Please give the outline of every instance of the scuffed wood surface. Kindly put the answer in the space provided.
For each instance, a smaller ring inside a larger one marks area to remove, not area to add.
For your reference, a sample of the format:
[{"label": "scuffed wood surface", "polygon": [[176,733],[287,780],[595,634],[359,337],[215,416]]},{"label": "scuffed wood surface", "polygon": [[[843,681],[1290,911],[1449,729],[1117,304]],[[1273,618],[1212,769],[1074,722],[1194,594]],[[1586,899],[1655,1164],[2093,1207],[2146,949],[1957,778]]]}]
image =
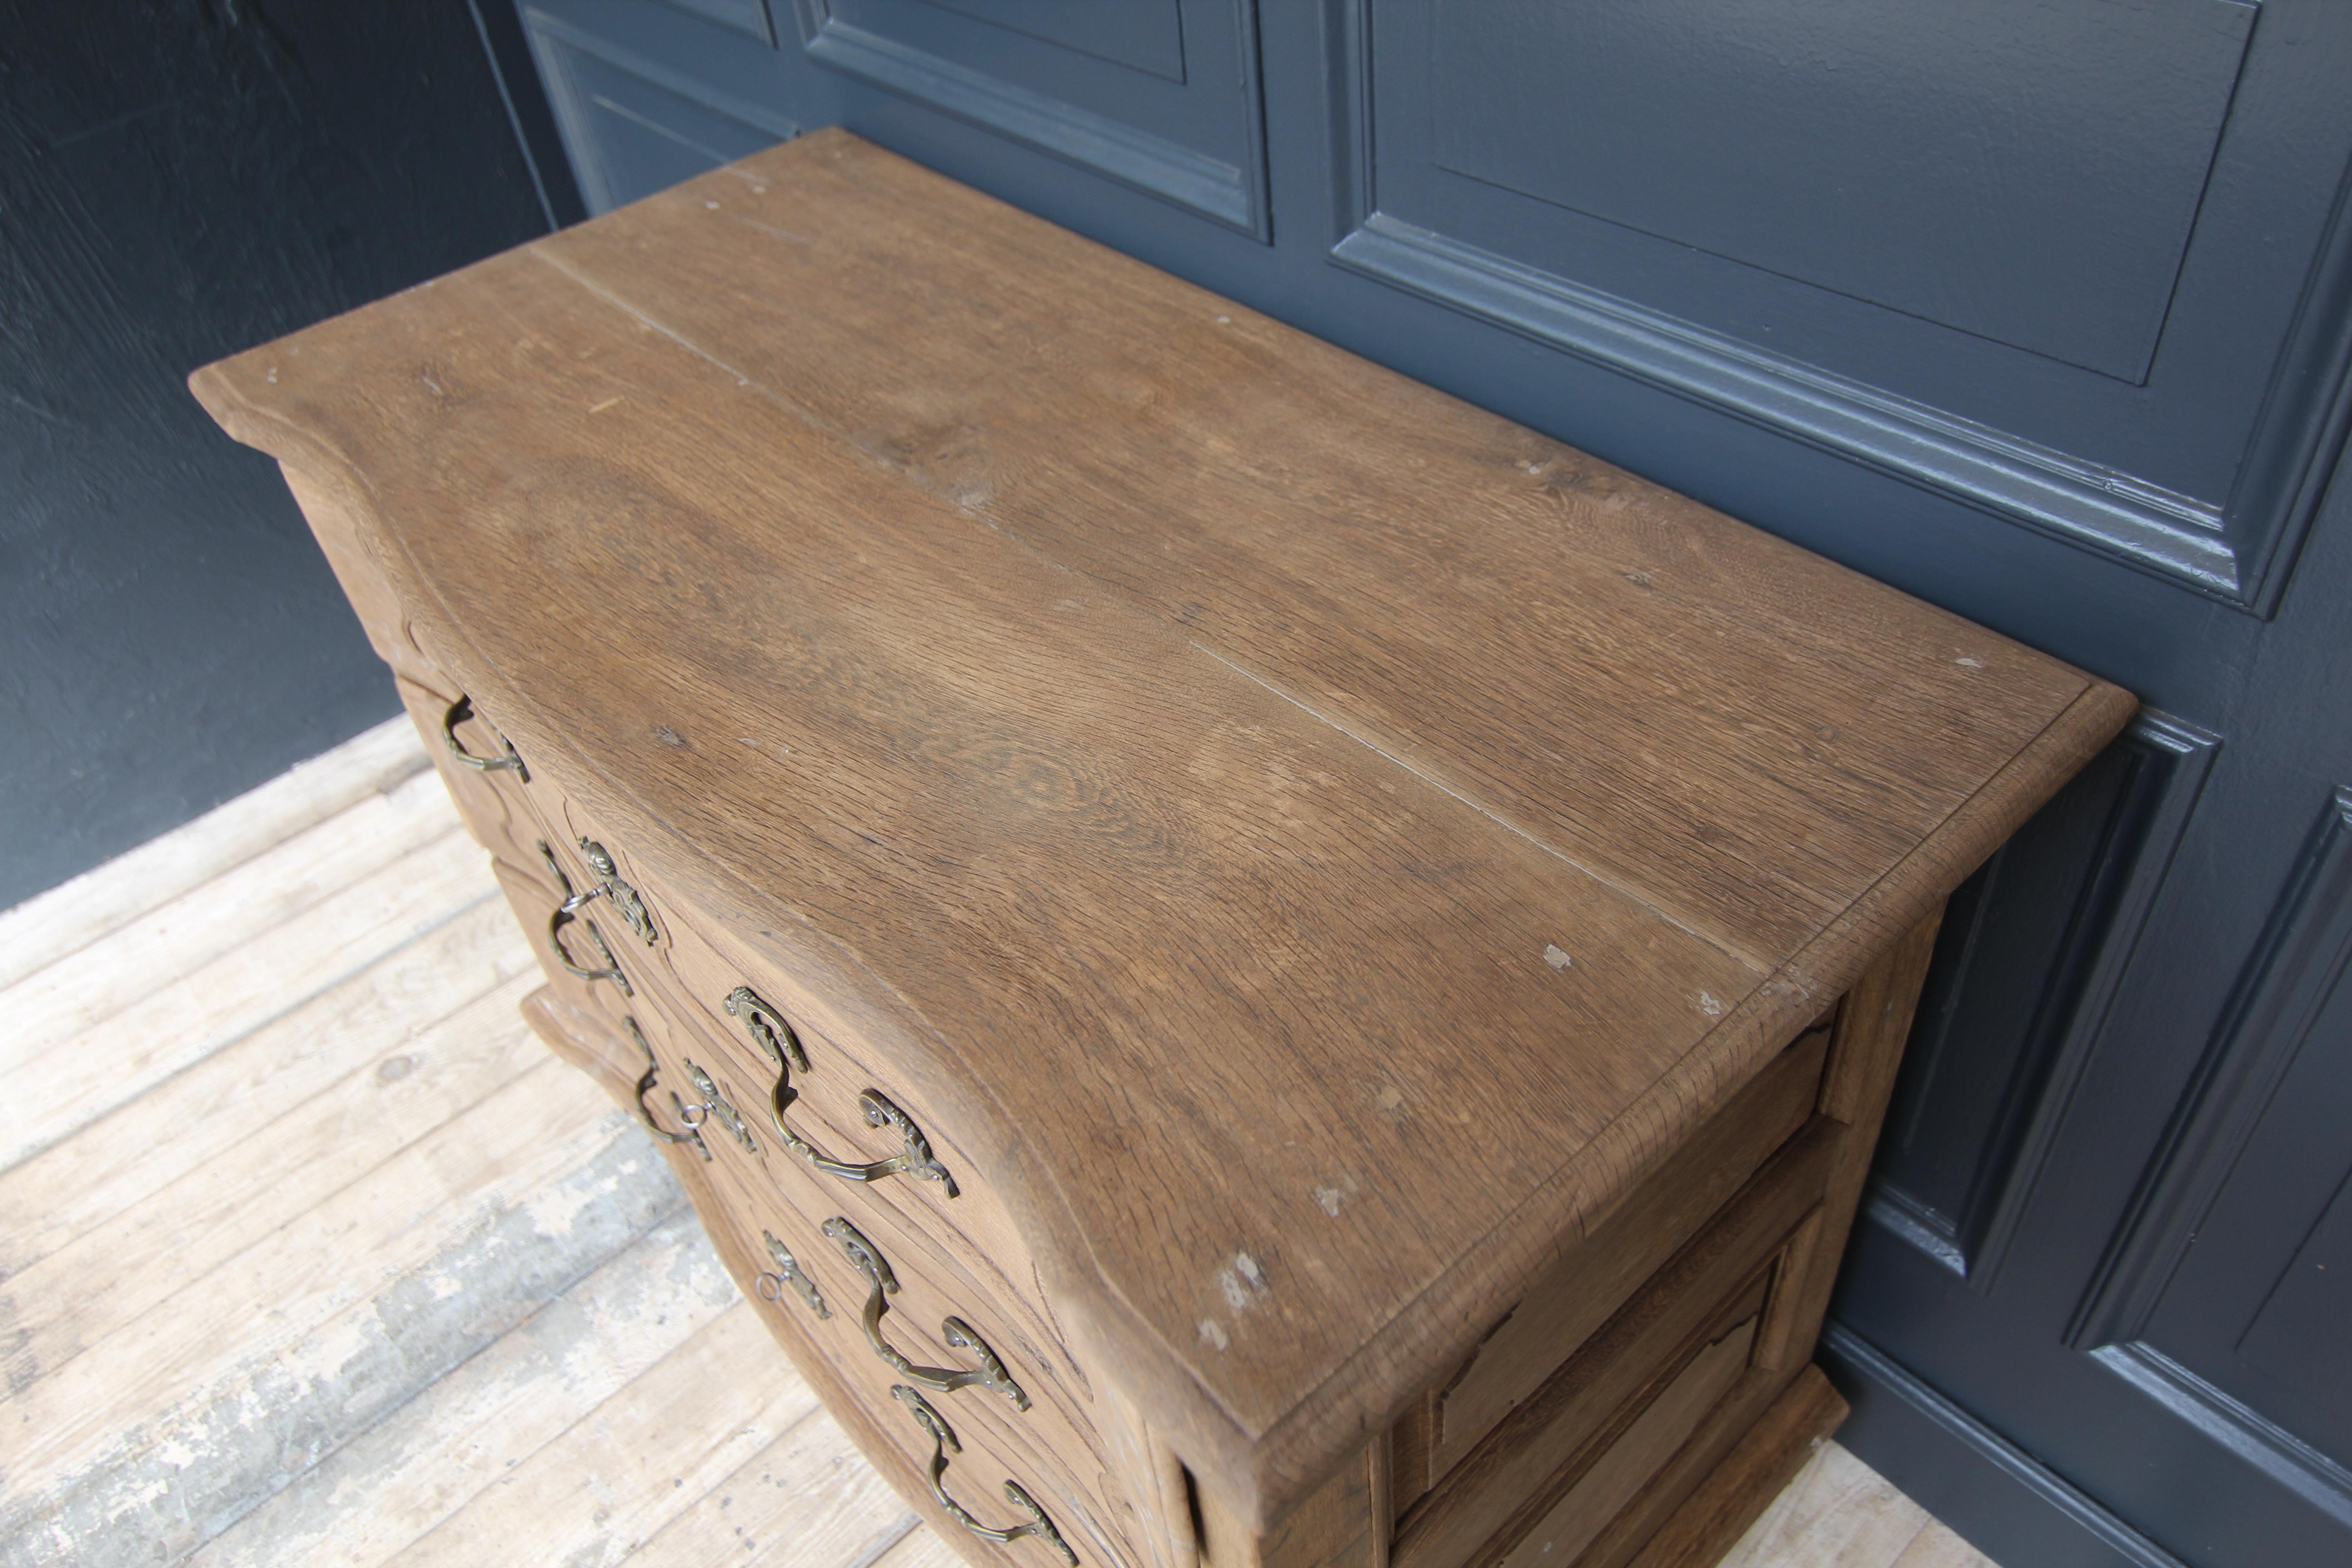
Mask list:
[{"label": "scuffed wood surface", "polygon": [[388,722],[216,808],[198,821],[160,836],[107,864],[0,913],[0,989],[16,983],[301,832],[429,768],[410,733]]},{"label": "scuffed wood surface", "polygon": [[[158,949],[150,918],[181,900],[236,921],[246,896],[279,918],[246,925],[241,966],[200,953],[165,965],[207,1013],[208,974],[240,991],[266,973],[280,1010],[96,1117],[28,1125],[37,1152],[0,1169],[0,1321],[8,1391],[0,1403],[0,1564],[374,1565],[530,1561],[675,1568],[951,1568],[961,1560],[885,1485],[783,1363],[735,1292],[651,1145],[582,1079],[545,1060],[514,1011],[537,970],[480,860],[446,892],[436,922],[346,974],[318,966],[297,889],[385,872],[456,826],[446,806],[419,796],[415,832],[384,836],[382,796],[425,769],[412,730],[397,721],[64,889],[0,916],[0,931],[68,931],[0,993],[0,1016],[58,963],[132,1001]],[[1832,1447],[1758,1525],[1732,1560],[1740,1568],[1990,1568],[1876,1478]],[[140,1072],[134,1032],[98,1028],[81,1045],[97,1074]]]}]

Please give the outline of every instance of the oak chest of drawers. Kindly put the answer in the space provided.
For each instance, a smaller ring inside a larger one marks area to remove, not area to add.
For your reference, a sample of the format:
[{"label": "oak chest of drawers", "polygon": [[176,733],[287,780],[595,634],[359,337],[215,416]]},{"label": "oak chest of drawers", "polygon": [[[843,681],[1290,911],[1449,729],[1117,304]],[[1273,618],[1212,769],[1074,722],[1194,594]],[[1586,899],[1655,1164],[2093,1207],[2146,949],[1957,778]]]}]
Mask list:
[{"label": "oak chest of drawers", "polygon": [[530,1021],[647,1122],[778,1340],[877,1464],[974,1562],[1020,1568],[1482,1568],[1708,1562],[1843,1409],[1809,1360],[1946,893],[2119,728],[2133,704],[2115,688],[838,133],[825,132],[197,374],[194,388],[228,430],[278,458],[549,970]]}]

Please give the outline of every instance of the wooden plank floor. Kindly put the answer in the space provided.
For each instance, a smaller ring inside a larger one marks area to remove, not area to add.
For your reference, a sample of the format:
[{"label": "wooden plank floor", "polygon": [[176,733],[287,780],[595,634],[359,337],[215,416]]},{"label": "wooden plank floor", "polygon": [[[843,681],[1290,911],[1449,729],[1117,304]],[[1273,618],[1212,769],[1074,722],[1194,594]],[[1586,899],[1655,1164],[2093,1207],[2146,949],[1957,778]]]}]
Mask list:
[{"label": "wooden plank floor", "polygon": [[[0,919],[0,1566],[157,1564],[754,1564],[812,1568],[945,1568],[956,1559],[861,1461],[737,1296],[661,1159],[635,1123],[530,1038],[515,1008],[538,978],[532,955],[404,721],[394,721]],[[1881,1479],[1831,1444],[1732,1554],[1738,1568],[1991,1568]]]}]

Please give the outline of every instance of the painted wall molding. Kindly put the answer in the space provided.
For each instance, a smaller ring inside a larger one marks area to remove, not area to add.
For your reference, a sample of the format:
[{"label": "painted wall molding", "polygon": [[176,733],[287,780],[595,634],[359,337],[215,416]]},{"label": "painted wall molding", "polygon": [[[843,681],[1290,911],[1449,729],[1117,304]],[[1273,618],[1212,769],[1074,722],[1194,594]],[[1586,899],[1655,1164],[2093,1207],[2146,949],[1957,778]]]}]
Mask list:
[{"label": "painted wall molding", "polygon": [[2092,1358],[2147,1396],[2325,1514],[2352,1527],[2352,1473],[2276,1424],[2145,1342],[2102,1346],[2091,1352]]},{"label": "painted wall molding", "polygon": [[[1884,1177],[1874,1180],[1864,1211],[1868,1218],[1986,1295],[1992,1293],[2091,1060],[2221,744],[2220,736],[2159,710],[2143,709],[2114,745],[2133,760],[2101,826],[2085,882],[2050,964],[2014,1068],[1989,1125],[1983,1153],[1958,1213],[1944,1214]],[[1963,943],[1953,991],[1966,991],[1974,957],[1976,927],[1990,914],[1990,900],[1979,900],[1952,938]],[[1915,1047],[1940,1057],[1937,1021],[1923,1017]],[[1997,880],[2010,848],[2003,847],[1980,875]]]},{"label": "painted wall molding", "polygon": [[2066,1333],[2067,1342],[2086,1352],[2139,1342],[2198,1230],[2352,956],[2352,785],[2339,785],[2330,797],[2297,868],[2285,885],[2200,1064]]},{"label": "painted wall molding", "polygon": [[796,0],[802,40],[808,56],[825,66],[1175,205],[1265,243],[1271,243],[1271,217],[1265,171],[1254,0],[1236,0],[1235,23],[1243,60],[1248,156],[1239,164],[845,21],[833,14],[828,0]]},{"label": "painted wall molding", "polygon": [[[1948,1470],[1953,1459],[1989,1473],[1992,1487],[1976,1489],[1975,1496],[2006,1495],[2014,1511],[2001,1523],[2047,1551],[2057,1547],[2066,1554],[2032,1559],[2013,1554],[2011,1561],[2061,1561],[2102,1568],[2189,1568],[2179,1558],[1834,1320],[1825,1326],[1819,1344],[1822,1362],[1854,1405],[1856,1425],[1908,1426],[1903,1450]],[[1894,1468],[1888,1479],[1932,1509],[1942,1500],[1934,1489],[1906,1471],[1889,1444],[1869,1443],[1874,1461]],[[1948,1521],[1979,1545],[1990,1549],[2011,1544],[1988,1542],[1969,1531],[1970,1520]]]},{"label": "painted wall molding", "polygon": [[2271,616],[2352,427],[2352,168],[2346,171],[2231,494],[2219,505],[1844,377],[1413,224],[1379,209],[1375,181],[1370,0],[1327,0],[1326,47],[1336,206],[1330,259],[1339,266],[1815,447],[1965,502],[1981,511],[2100,552],[2254,615]]}]

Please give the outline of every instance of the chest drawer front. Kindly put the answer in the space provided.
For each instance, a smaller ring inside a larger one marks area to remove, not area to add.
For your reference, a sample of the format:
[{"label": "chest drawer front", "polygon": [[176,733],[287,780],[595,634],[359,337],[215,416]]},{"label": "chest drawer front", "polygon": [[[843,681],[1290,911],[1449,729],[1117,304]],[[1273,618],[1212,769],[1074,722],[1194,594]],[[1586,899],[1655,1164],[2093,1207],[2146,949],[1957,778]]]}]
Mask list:
[{"label": "chest drawer front", "polygon": [[[838,1189],[812,1176],[773,1180],[752,1152],[723,1131],[707,1100],[686,1108],[704,1138],[682,1154],[698,1210],[772,1332],[834,1401],[846,1399],[904,1463],[885,1468],[966,1557],[1003,1568],[1146,1568],[1153,1560],[1137,1548],[1143,1532],[1084,1412],[1090,1403],[996,1302],[976,1293],[950,1260],[887,1213],[824,1214]],[[542,989],[524,1007],[539,1035],[567,1059],[620,1059],[646,1041],[654,1079],[703,1079],[719,1097],[739,1092],[727,1071],[696,1073],[696,1041],[658,1014],[647,1028],[584,1012]],[[887,1361],[873,1352],[877,1342],[891,1348]]]},{"label": "chest drawer front", "polygon": [[1637,1287],[1696,1232],[1809,1119],[1816,1104],[1831,1030],[1820,1026],[1801,1036],[1705,1126],[1675,1156],[1608,1215],[1498,1324],[1437,1396],[1433,1412],[1424,1485],[1442,1480],[1515,1405],[1533,1393]]},{"label": "chest drawer front", "polygon": [[[961,1198],[968,1159],[944,1159],[921,1118],[909,1110],[886,1064],[863,1060],[809,1028],[802,1009],[781,1005],[747,976],[751,966],[728,954],[698,928],[692,903],[674,895],[631,859],[628,831],[597,820],[543,780],[531,787],[544,796],[554,827],[530,847],[541,874],[577,910],[544,930],[543,955],[572,979],[603,983],[613,993],[650,1016],[662,1013],[699,1041],[704,1058],[733,1060],[738,1076],[719,1128],[743,1141],[732,1119],[823,1173],[848,1182],[930,1184],[940,1198]],[[965,1207],[990,1211],[988,1243],[1000,1246],[1014,1240],[1001,1205],[983,1201]]]},{"label": "chest drawer front", "polygon": [[1399,1521],[1391,1557],[1394,1568],[1493,1568],[1546,1519],[1623,1432],[1702,1351],[1740,1319],[1761,1315],[1756,1343],[1767,1341],[1776,1264],[1824,1197],[1835,1142],[1830,1124],[1817,1119],[1777,1152],[1719,1213],[1623,1301],[1600,1329],[1484,1435]]},{"label": "chest drawer front", "polygon": [[[1091,1563],[1141,1563],[1094,1417],[1094,1390],[1043,1305],[1024,1251],[984,1247],[955,1222],[985,1187],[919,1178],[903,1170],[878,1181],[844,1181],[800,1155],[778,1134],[772,1102],[777,1068],[762,1022],[789,1065],[797,1041],[812,1081],[832,1071],[849,1083],[856,1059],[780,1013],[699,1001],[715,987],[696,979],[693,999],[679,999],[679,969],[663,966],[641,987],[635,1007],[665,1081],[687,1085],[685,1114],[701,1135],[720,1213],[705,1218],[732,1226],[741,1251],[766,1265],[755,1289],[772,1328],[825,1361],[881,1430],[901,1443],[920,1475],[942,1459],[957,1479],[940,1483],[970,1517],[941,1528],[1017,1531],[1034,1519],[1005,1502],[1002,1483],[1011,1479],[1052,1524],[992,1543],[1016,1563],[1050,1564],[1065,1546]],[[852,1134],[794,1099],[790,1124],[807,1140],[847,1150]],[[672,953],[693,943],[692,923],[666,904]],[[936,1438],[920,1410],[945,1427],[951,1442]],[[951,1146],[940,1152],[969,1173]],[[966,1479],[985,1472],[983,1490]]]},{"label": "chest drawer front", "polygon": [[431,688],[407,676],[395,677],[396,690],[469,834],[498,863],[545,882],[550,875],[536,846],[551,835],[550,809],[561,815],[551,789],[507,739],[491,718],[462,692]]},{"label": "chest drawer front", "polygon": [[[1040,1345],[1023,1310],[981,1290],[961,1268],[893,1215],[787,1172],[781,1181],[726,1139],[719,1139],[710,1167],[720,1211],[709,1223],[732,1226],[740,1247],[766,1266],[754,1289],[772,1329],[823,1361],[877,1428],[931,1484],[936,1526],[1000,1552],[1012,1568],[1045,1568],[1069,1559],[1104,1568],[1143,1563],[1085,1397],[1054,1353]],[[1015,1504],[1004,1489],[1009,1481],[1025,1501]]]},{"label": "chest drawer front", "polygon": [[[877,1054],[813,1027],[799,999],[702,930],[690,900],[677,897],[632,858],[628,827],[593,817],[544,773],[446,767],[477,835],[492,849],[499,874],[559,996],[619,1027],[677,1039],[656,1103],[675,1093],[682,1105],[701,1106],[697,1129],[706,1143],[739,1146],[770,1166],[794,1162],[830,1183],[856,1188],[905,1216],[988,1280],[993,1293],[1022,1297],[1040,1318],[1047,1316],[1043,1294],[1007,1211],[919,1099]],[[500,755],[504,738],[477,712],[455,727],[461,744],[478,756]],[[419,725],[437,724],[451,710],[436,694],[412,685],[408,694]]]},{"label": "chest drawer front", "polygon": [[[817,1026],[806,999],[700,928],[692,912],[650,879],[642,890],[663,925],[662,939],[638,964],[647,1028],[663,1018],[700,1066],[730,1085],[727,1100],[751,1133],[758,1161],[774,1182],[804,1177],[820,1202],[888,1212],[952,1258],[993,1297],[1017,1302],[1057,1351],[1065,1342],[1012,1217],[972,1154],[890,1061],[856,1037]],[[1064,1349],[1057,1359],[1067,1368],[1076,1364]]]},{"label": "chest drawer front", "polygon": [[[557,920],[562,897],[543,881],[498,858],[491,868],[520,927],[535,940],[533,944],[551,988],[568,1004],[602,1018],[608,1027],[618,1027],[629,1011],[629,1000],[610,983],[595,982],[567,971],[545,939],[551,924]],[[584,931],[573,933],[573,946],[584,949],[588,939]]]},{"label": "chest drawer front", "polygon": [[[849,1366],[865,1360],[926,1395],[961,1439],[974,1433],[1053,1465],[1094,1451],[1091,1386],[1066,1342],[1008,1215],[962,1150],[928,1131],[919,1100],[893,1083],[888,1065],[821,1033],[745,978],[749,968],[704,934],[691,907],[633,861],[625,829],[591,817],[542,772],[458,769],[457,786],[478,807],[467,819],[493,850],[496,870],[524,928],[534,935],[553,995],[595,1026],[572,1031],[612,1045],[594,1067],[608,1079],[635,1085],[637,1113],[655,1135],[698,1155],[737,1218],[746,1253],[777,1264],[760,1284],[772,1310],[824,1302]],[[1043,1395],[1037,1416],[998,1433],[962,1410],[943,1379],[992,1362],[1030,1370],[1001,1375],[1027,1405],[1032,1386]],[[877,1290],[827,1225],[860,1238],[890,1287],[871,1323],[862,1309]],[[471,714],[456,726],[461,742],[478,755],[499,755],[503,738]],[[409,693],[420,727],[449,708],[420,686]],[[911,1421],[900,1404],[877,1413],[887,1427]],[[1095,1475],[1096,1507],[1117,1491]]]},{"label": "chest drawer front", "polygon": [[[1081,1427],[1089,1423],[1095,1391],[1037,1298],[1025,1253],[986,1248],[937,1211],[946,1202],[937,1184],[843,1182],[819,1173],[782,1146],[766,1112],[767,1067],[725,1036],[678,1024],[658,1000],[643,1013],[667,1081],[674,1078],[708,1100],[687,1109],[747,1214],[783,1213],[798,1237],[787,1244],[854,1305],[872,1296],[876,1272],[886,1277],[885,1326],[867,1331],[854,1310],[846,1318],[864,1350],[887,1364],[875,1337],[917,1363],[968,1368],[979,1363],[974,1346],[955,1346],[946,1322],[961,1320],[982,1346],[1000,1353],[1024,1395]],[[859,1245],[877,1255],[870,1271],[857,1261]]]},{"label": "chest drawer front", "polygon": [[1715,1409],[1734,1394],[1749,1370],[1759,1338],[1767,1290],[1761,1280],[1720,1313],[1707,1338],[1622,1426],[1534,1525],[1507,1549],[1496,1548],[1480,1555],[1497,1568],[1591,1568],[1585,1555]]}]

